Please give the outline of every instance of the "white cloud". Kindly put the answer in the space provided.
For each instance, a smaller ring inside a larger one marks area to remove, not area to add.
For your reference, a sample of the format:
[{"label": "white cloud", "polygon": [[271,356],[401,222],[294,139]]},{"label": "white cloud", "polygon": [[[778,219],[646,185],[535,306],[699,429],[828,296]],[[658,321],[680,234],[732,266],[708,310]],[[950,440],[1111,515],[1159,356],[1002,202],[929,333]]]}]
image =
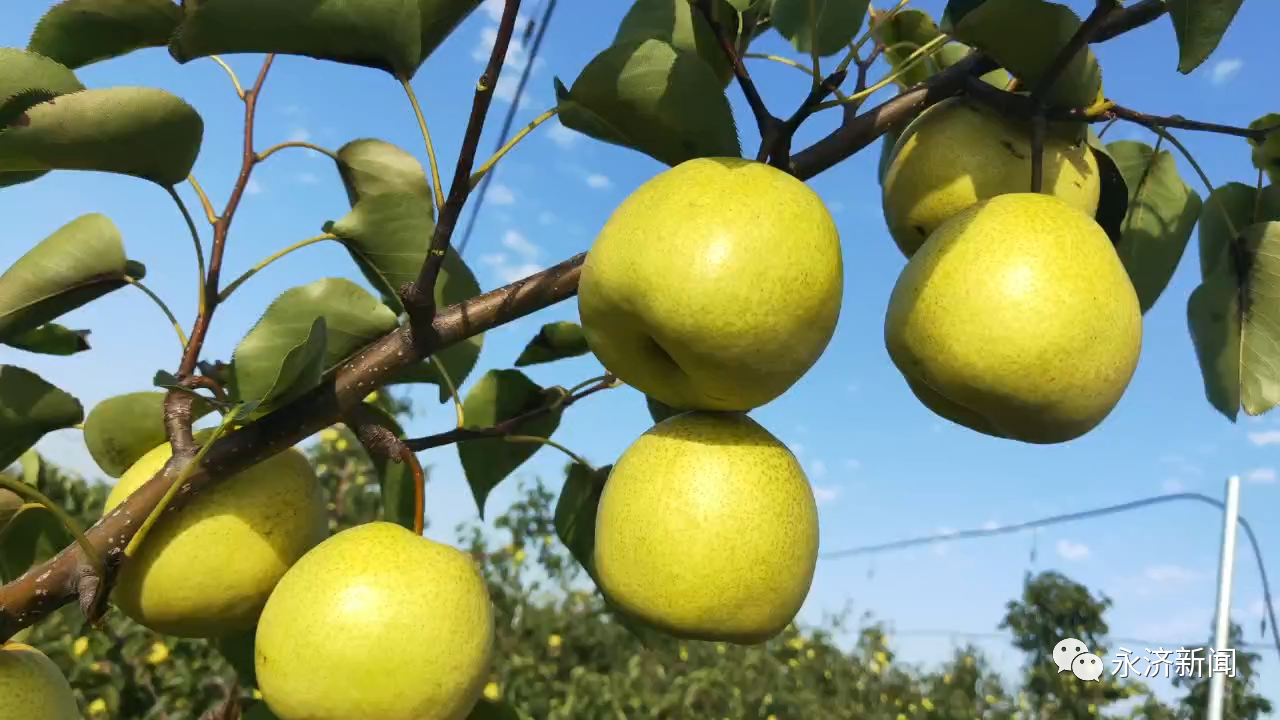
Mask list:
[{"label": "white cloud", "polygon": [[856,471],[861,468],[861,464],[859,460],[855,459],[846,459],[844,462],[845,468],[850,471]]},{"label": "white cloud", "polygon": [[297,178],[300,183],[307,184],[313,184],[318,182],[319,178],[314,174],[309,172],[299,173]]},{"label": "white cloud", "polygon": [[1272,430],[1268,431],[1264,431],[1248,433],[1248,438],[1251,443],[1258,446],[1265,446],[1269,445],[1280,444],[1280,430]]},{"label": "white cloud", "polygon": [[562,148],[569,148],[576,144],[581,137],[579,133],[564,126],[557,120],[552,122],[546,134],[554,143]]},{"label": "white cloud", "polygon": [[794,455],[798,457],[803,455],[805,451],[805,445],[798,443],[788,445]]},{"label": "white cloud", "polygon": [[1271,468],[1257,468],[1246,474],[1245,479],[1251,482],[1263,484],[1273,484],[1277,482],[1277,473],[1275,469]]},{"label": "white cloud", "polygon": [[295,127],[290,133],[287,138],[288,141],[293,142],[306,142],[311,138],[311,134],[305,127]]},{"label": "white cloud", "polygon": [[504,284],[513,282],[545,269],[542,265],[530,262],[513,262],[511,257],[504,253],[492,253],[480,256],[480,262],[492,268],[495,274]]},{"label": "white cloud", "polygon": [[1185,489],[1185,484],[1180,480],[1176,478],[1169,478],[1162,481],[1161,489],[1163,494],[1175,494],[1183,492]]},{"label": "white cloud", "polygon": [[554,224],[556,220],[556,216],[549,211],[542,211],[538,217],[538,222],[543,225],[549,225]]},{"label": "white cloud", "polygon": [[612,186],[612,182],[606,175],[595,173],[587,175],[585,181],[588,186],[595,189],[606,189]]},{"label": "white cloud", "polygon": [[1068,561],[1081,561],[1087,559],[1090,553],[1088,546],[1082,543],[1078,543],[1063,539],[1057,542],[1056,549],[1059,556]]},{"label": "white cloud", "polygon": [[[529,63],[528,51],[519,37],[512,37],[509,43],[504,61],[503,71],[494,90],[494,98],[506,102],[511,102],[514,98],[519,78]],[[497,25],[500,21],[505,3],[501,0],[485,0],[482,9],[492,24],[481,29],[479,37],[471,55],[476,62],[487,63],[497,37]],[[534,102],[531,96],[532,83],[528,83],[520,103],[522,109]],[[532,74],[536,75],[546,63],[539,57],[533,64]],[[527,23],[527,17],[517,13],[516,28],[523,28]]]},{"label": "white cloud", "polygon": [[825,478],[827,474],[827,465],[821,460],[815,460],[810,464],[811,472],[814,478],[819,480]]},{"label": "white cloud", "polygon": [[826,504],[832,502],[838,498],[841,492],[839,488],[835,487],[827,487],[815,486],[813,490],[816,501],[819,505]]},{"label": "white cloud", "polygon": [[[953,543],[941,541],[933,543],[934,553],[940,556],[947,555],[950,551],[951,547]],[[954,536],[958,531],[953,528],[943,526],[936,529],[935,534],[943,537]]]},{"label": "white cloud", "polygon": [[999,521],[990,520],[983,524],[982,528],[985,530],[996,530],[1002,527],[1002,525]]},{"label": "white cloud", "polygon": [[515,200],[514,192],[507,186],[503,184],[494,184],[488,188],[488,200],[496,205],[509,205],[514,204]]},{"label": "white cloud", "polygon": [[1218,61],[1212,68],[1210,79],[1212,84],[1217,85],[1223,85],[1232,79],[1243,67],[1243,60],[1236,58],[1226,58]]},{"label": "white cloud", "polygon": [[538,256],[540,252],[540,248],[535,244],[528,240],[524,235],[517,231],[513,230],[508,230],[504,235],[501,242],[504,247],[517,253],[527,259],[531,259]]},{"label": "white cloud", "polygon": [[245,187],[245,193],[252,195],[256,195],[264,192],[263,186],[259,183],[257,179],[251,177]]},{"label": "white cloud", "polygon": [[845,203],[838,201],[833,201],[828,203],[827,204],[828,208],[831,213],[836,214],[842,213],[846,208]]},{"label": "white cloud", "polygon": [[1142,577],[1145,582],[1160,584],[1179,584],[1193,581],[1201,577],[1198,573],[1188,568],[1174,564],[1162,564],[1147,567],[1143,570]]}]

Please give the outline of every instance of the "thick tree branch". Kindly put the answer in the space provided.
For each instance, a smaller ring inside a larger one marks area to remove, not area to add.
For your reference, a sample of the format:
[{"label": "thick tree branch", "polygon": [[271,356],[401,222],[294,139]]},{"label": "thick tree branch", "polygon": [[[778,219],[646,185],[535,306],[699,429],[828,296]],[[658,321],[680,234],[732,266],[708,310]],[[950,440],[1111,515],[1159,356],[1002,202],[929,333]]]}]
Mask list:
[{"label": "thick tree branch", "polygon": [[435,311],[434,288],[454,231],[471,190],[470,179],[485,120],[503,67],[513,34],[521,0],[506,0],[493,47],[485,69],[478,82],[468,123],[447,198],[439,212],[427,255],[416,281],[400,291],[418,342],[423,343],[430,341],[432,322]]}]

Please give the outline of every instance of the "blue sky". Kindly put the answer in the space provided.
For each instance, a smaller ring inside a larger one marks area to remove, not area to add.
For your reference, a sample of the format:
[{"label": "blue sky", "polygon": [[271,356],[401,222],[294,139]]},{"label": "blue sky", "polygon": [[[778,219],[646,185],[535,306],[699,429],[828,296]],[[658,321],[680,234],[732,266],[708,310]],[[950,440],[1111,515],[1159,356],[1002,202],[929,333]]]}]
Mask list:
[{"label": "blue sky", "polygon": [[[1219,496],[1228,474],[1243,477],[1242,505],[1280,577],[1279,416],[1227,422],[1206,403],[1185,321],[1185,301],[1198,279],[1195,250],[1188,252],[1167,292],[1146,316],[1143,356],[1128,393],[1113,414],[1089,436],[1060,446],[1030,446],[986,437],[941,420],[919,405],[887,358],[881,326],[890,290],[904,262],[884,228],[875,173],[878,145],[810,182],[828,203],[842,234],[846,272],[843,312],[835,339],[812,371],[781,399],[753,413],[804,461],[820,501],[824,552],[923,534],[1020,521],[1185,489]],[[850,603],[901,630],[894,642],[905,660],[931,662],[947,654],[956,638],[923,630],[994,632],[1008,600],[1018,595],[1024,571],[1056,568],[1115,599],[1109,618],[1114,635],[1174,646],[1205,644],[1213,609],[1220,516],[1204,505],[1172,505],[1024,534],[939,545],[868,558],[822,562],[802,618],[815,620]],[[615,205],[663,166],[647,157],[575,135],[552,122],[540,128],[501,164],[465,258],[487,290],[585,250]],[[1280,4],[1248,1],[1215,55],[1191,76],[1177,75],[1172,26],[1166,19],[1095,49],[1105,70],[1107,96],[1138,110],[1243,125],[1276,107],[1280,92],[1266,90]],[[80,213],[105,212],[122,228],[129,256],[148,264],[148,285],[165,298],[185,325],[195,316],[194,260],[185,225],[161,189],[143,181],[91,173],[59,173],[0,193],[0,216],[6,220],[0,267],[6,267],[38,241]],[[375,71],[283,56],[276,61],[260,101],[257,146],[301,138],[333,149],[357,137],[379,137],[426,158],[413,116],[397,82]],[[127,288],[64,318],[67,325],[92,329],[93,351],[69,358],[43,358],[3,347],[0,361],[25,365],[78,396],[88,407],[109,396],[148,388],[155,370],[175,367],[179,346],[157,309],[141,294]],[[324,221],[340,217],[349,206],[331,162],[304,151],[286,151],[260,165],[235,221],[223,268],[228,279],[283,246],[316,234]],[[220,209],[238,168],[242,110],[223,71],[208,59],[179,66],[162,50],[150,50],[83,69],[79,75],[88,86],[149,85],[175,92],[199,108],[206,122],[205,143],[194,173]],[[447,175],[451,173],[474,85],[493,38],[499,4],[487,2],[437,52],[414,80]],[[517,127],[551,105],[553,75],[568,83],[612,35],[628,3],[562,0],[536,65]],[[255,276],[218,312],[205,357],[228,359],[235,345],[278,292],[327,276],[361,278],[340,247],[323,244],[304,249]],[[556,437],[597,464],[611,463],[650,423],[641,394],[626,388],[593,397],[571,410]],[[475,509],[452,447],[423,453],[432,473],[428,504],[434,538],[450,539],[457,523],[475,518]],[[1214,182],[1254,181],[1246,144],[1238,138],[1181,134]],[[578,317],[570,301],[489,334],[478,370],[509,366],[541,323]],[[809,89],[804,75],[780,65],[751,61],[750,69],[774,113],[788,115]],[[1234,617],[1258,643],[1262,593],[1251,554],[1240,549]],[[47,1],[10,0],[0,24],[0,45],[21,47]],[[49,436],[39,447],[56,461],[97,476],[77,432]],[[491,149],[526,55],[518,46],[511,54],[481,149]],[[602,371],[592,358],[529,369],[538,382],[572,384]],[[421,391],[414,434],[446,429],[454,415]],[[545,449],[516,474],[559,484],[563,457]],[[836,125],[838,111],[813,117],[795,141],[800,148]],[[759,142],[737,87],[729,91],[749,153]],[[1265,649],[1264,689],[1280,702],[1280,663]],[[1001,638],[978,641],[1007,670],[1020,659]],[[245,84],[252,82],[260,57],[227,57]],[[491,516],[513,498],[517,477],[490,498]],[[752,49],[800,57],[774,34]],[[1140,129],[1117,125],[1106,139],[1151,139]],[[944,2],[924,0],[914,4],[938,16]],[[1081,15],[1093,4],[1072,0]]]}]

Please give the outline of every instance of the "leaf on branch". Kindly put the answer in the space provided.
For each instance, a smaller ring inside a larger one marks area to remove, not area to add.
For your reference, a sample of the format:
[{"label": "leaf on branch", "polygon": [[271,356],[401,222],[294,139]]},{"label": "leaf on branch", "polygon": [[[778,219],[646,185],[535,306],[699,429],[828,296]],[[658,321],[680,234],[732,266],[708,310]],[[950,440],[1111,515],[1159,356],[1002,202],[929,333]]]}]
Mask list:
[{"label": "leaf on branch", "polygon": [[[943,18],[943,30],[950,29],[954,38],[987,54],[1027,87],[1034,87],[1049,69],[1057,55],[1068,43],[1082,23],[1074,11],[1068,6],[1043,0],[950,0]],[[1045,97],[1049,106],[1088,107],[1097,100],[1102,88],[1101,69],[1092,50],[1086,46],[1069,62]]]},{"label": "leaf on branch", "polygon": [[[396,462],[375,453],[367,453],[378,477],[383,509],[383,520],[401,525],[409,530],[414,530],[416,518],[415,497],[416,491],[412,468],[403,462]],[[363,411],[377,417],[379,424],[393,432],[397,438],[404,439],[406,434],[394,416],[379,406],[367,403]]]},{"label": "leaf on branch", "polygon": [[[1253,148],[1251,158],[1255,167],[1264,171],[1273,184],[1280,179],[1280,130],[1274,130],[1268,134],[1263,142],[1258,142],[1250,138],[1250,143]],[[1249,129],[1280,128],[1280,113],[1268,113],[1249,124]]]},{"label": "leaf on branch", "polygon": [[256,671],[254,659],[255,630],[248,630],[218,637],[214,642],[217,650],[235,671],[237,675],[237,683],[242,687],[249,688],[257,686]]},{"label": "leaf on branch", "polygon": [[53,512],[40,505],[27,505],[0,529],[0,583],[7,583],[17,578],[33,566],[52,557],[74,540]]},{"label": "leaf on branch", "polygon": [[511,706],[503,701],[494,701],[482,696],[467,717],[467,720],[522,720],[521,715]]},{"label": "leaf on branch", "polygon": [[10,338],[3,344],[32,353],[47,355],[68,356],[91,349],[87,338],[91,331],[87,330],[72,330],[54,323],[48,323]]},{"label": "leaf on branch", "polygon": [[531,339],[515,362],[515,367],[520,367],[551,362],[562,359],[580,356],[586,354],[590,351],[580,325],[570,322],[562,321],[543,325],[535,337]]},{"label": "leaf on branch", "polygon": [[197,111],[180,98],[163,90],[140,87],[117,87],[90,90],[64,95],[32,107],[26,114],[26,122],[0,131],[0,171],[90,170],[136,176],[169,188],[186,179],[199,153],[204,124]]},{"label": "leaf on branch", "polygon": [[31,448],[47,433],[72,427],[84,419],[83,407],[77,399],[49,383],[31,371],[11,365],[0,365],[0,469],[6,468]]},{"label": "leaf on branch", "polygon": [[555,84],[560,121],[564,126],[604,142],[634,149],[672,167],[695,157],[741,157],[741,148],[735,121],[723,87],[712,69],[696,55],[659,40],[649,39],[612,46],[593,58],[568,90],[557,77]]},{"label": "leaf on branch", "polygon": [[145,48],[166,46],[183,18],[183,9],[171,0],[63,0],[45,13],[37,23],[27,47],[28,51],[47,56],[70,68],[77,68]]},{"label": "leaf on branch", "polygon": [[[463,405],[467,428],[489,427],[547,405],[555,399],[559,390],[547,391],[518,370],[491,370],[481,377],[466,395]],[[501,436],[461,442],[457,444],[459,457],[482,519],[486,498],[498,484],[543,447],[538,442],[512,442]],[[561,413],[558,409],[532,419],[515,429],[512,434],[548,439],[559,425]]]},{"label": "leaf on branch", "polygon": [[[710,66],[723,85],[727,85],[734,77],[733,69],[711,26],[689,0],[635,0],[623,19],[611,44],[615,46],[647,39],[655,39],[695,54]],[[715,10],[722,25],[737,42],[738,19],[735,9],[723,0],[718,0]]]},{"label": "leaf on branch", "polygon": [[23,482],[32,487],[38,487],[40,478],[43,470],[43,461],[36,449],[32,448],[21,455],[19,459]]},{"label": "leaf on branch", "polygon": [[[109,477],[118,478],[139,459],[148,452],[167,441],[167,434],[164,422],[164,404],[166,393],[155,391],[141,391],[107,398],[92,408],[84,422],[84,441],[95,462]],[[194,395],[192,419],[197,420],[211,413],[214,407],[199,395]]]},{"label": "leaf on branch", "polygon": [[169,45],[170,54],[180,63],[216,54],[267,53],[297,55],[387,71],[399,78],[410,79],[441,42],[480,4],[480,0],[272,0],[203,0],[190,10]]},{"label": "leaf on branch", "polygon": [[1119,246],[1122,238],[1122,227],[1129,210],[1129,187],[1111,152],[1091,127],[1086,127],[1086,141],[1093,154],[1098,167],[1100,185],[1098,206],[1095,212],[1095,220],[1103,229],[1114,246]]},{"label": "leaf on branch", "polygon": [[120,232],[113,222],[103,214],[85,214],[61,227],[17,260],[0,278],[0,342],[8,343],[71,311],[124,286],[127,278],[139,279],[145,275],[145,267],[126,259]]},{"label": "leaf on branch", "polygon": [[1237,14],[1243,0],[1186,0],[1166,3],[1179,49],[1178,72],[1188,74],[1201,65],[1216,49],[1225,33]]},{"label": "leaf on branch", "polygon": [[340,278],[328,278],[286,291],[275,299],[255,326],[240,343],[233,354],[229,391],[236,401],[257,400],[262,404],[255,412],[261,415],[317,386],[325,374],[363,347],[397,327],[396,313],[353,282]]},{"label": "leaf on branch", "polygon": [[665,404],[660,401],[646,395],[646,404],[650,415],[654,423],[659,423],[668,418],[680,414],[685,411],[674,408]]},{"label": "leaf on branch", "polygon": [[[337,153],[339,171],[353,209],[338,221],[325,224],[324,231],[339,237],[364,275],[379,291],[385,304],[397,313],[404,312],[397,291],[402,285],[415,280],[426,256],[435,227],[432,191],[423,168],[413,156],[389,143],[374,139],[361,139],[346,144]],[[474,275],[451,246],[445,257],[434,292],[437,307],[445,307],[480,295],[481,289]],[[460,386],[476,365],[483,343],[481,333],[436,354],[453,382]],[[440,402],[449,400],[449,393],[433,363],[424,362],[406,369],[394,382],[432,383],[439,386]]]},{"label": "leaf on branch", "polygon": [[14,48],[0,47],[0,107],[4,106],[11,98],[32,90],[42,91],[53,97],[84,91],[85,87],[70,68],[44,55]]},{"label": "leaf on branch", "polygon": [[858,34],[868,10],[869,0],[774,0],[771,15],[773,27],[801,53],[809,54],[815,50],[822,58],[847,51],[849,45]]},{"label": "leaf on branch", "polygon": [[[948,68],[964,59],[974,52],[973,48],[958,42],[947,42],[937,53],[930,58],[928,63],[936,66],[939,72]],[[999,89],[1006,89],[1010,83],[1012,78],[1004,68],[998,68],[980,76],[981,80]]]},{"label": "leaf on branch", "polygon": [[1218,264],[1229,258],[1229,254],[1237,233],[1256,223],[1280,221],[1280,186],[1267,186],[1260,191],[1254,187],[1236,182],[1230,182],[1216,188],[1205,202],[1201,212],[1198,237],[1200,266],[1202,279],[1208,279],[1214,272]]},{"label": "leaf on branch", "polygon": [[[884,47],[883,56],[894,72],[899,71],[912,54],[941,34],[937,25],[927,12],[912,8],[904,8],[874,27],[873,36]],[[939,69],[939,63],[934,62],[934,57],[918,62],[897,78],[896,83],[902,90],[925,80]],[[935,58],[950,49],[953,63],[967,55],[970,49],[957,43],[952,43],[941,49]],[[872,23],[881,15],[887,14],[891,11],[876,12],[872,10]]]},{"label": "leaf on branch", "polygon": [[1175,159],[1167,149],[1158,152],[1144,143],[1125,140],[1108,144],[1107,149],[1123,177],[1129,191],[1127,212],[1121,225],[1121,239],[1116,249],[1138,294],[1143,314],[1151,308],[1169,283],[1181,260],[1201,212],[1202,200],[1179,176]]},{"label": "leaf on branch", "polygon": [[1251,416],[1261,415],[1280,403],[1280,305],[1274,301],[1280,294],[1280,221],[1249,225],[1230,246],[1228,257],[1214,265],[1202,284],[1193,291],[1188,302],[1188,321],[1209,402],[1233,423],[1241,407]]}]

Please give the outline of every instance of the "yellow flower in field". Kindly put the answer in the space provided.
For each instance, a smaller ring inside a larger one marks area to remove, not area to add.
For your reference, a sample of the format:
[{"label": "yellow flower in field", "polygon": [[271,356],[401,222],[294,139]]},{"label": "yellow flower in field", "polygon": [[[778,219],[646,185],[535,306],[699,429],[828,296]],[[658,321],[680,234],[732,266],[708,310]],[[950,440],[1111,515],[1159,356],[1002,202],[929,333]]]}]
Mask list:
[{"label": "yellow flower in field", "polygon": [[762,703],[767,706],[773,704],[773,697],[771,693],[767,693],[763,698]]},{"label": "yellow flower in field", "polygon": [[777,716],[772,714],[770,714],[767,718],[766,720],[777,720]]},{"label": "yellow flower in field", "polygon": [[378,393],[375,391],[369,394],[364,400],[365,403],[372,403],[377,401],[378,397]]},{"label": "yellow flower in field", "polygon": [[320,432],[320,437],[323,442],[332,442],[338,439],[340,435],[338,431],[332,428],[326,428]]},{"label": "yellow flower in field", "polygon": [[987,695],[983,698],[985,702],[990,705],[998,702],[997,698],[991,695]]},{"label": "yellow flower in field", "polygon": [[545,535],[543,538],[543,542],[546,544],[551,544],[555,541],[554,540],[553,536],[549,535]]},{"label": "yellow flower in field", "polygon": [[799,668],[799,662],[796,658],[792,658],[788,660],[788,665],[793,668]]},{"label": "yellow flower in field", "polygon": [[921,705],[926,711],[930,711],[934,709],[934,705],[929,698],[923,698],[921,701]]},{"label": "yellow flower in field", "polygon": [[339,438],[334,445],[335,449],[339,452],[345,451],[349,445],[348,441],[344,438]]},{"label": "yellow flower in field", "polygon": [[259,689],[254,688],[251,693],[252,698],[256,700],[262,700],[262,695]]},{"label": "yellow flower in field", "polygon": [[721,655],[725,654],[727,648],[724,643],[716,643],[716,649],[717,653]]},{"label": "yellow flower in field", "polygon": [[798,651],[798,650],[803,649],[806,643],[805,638],[797,636],[788,641],[787,645]]},{"label": "yellow flower in field", "polygon": [[898,713],[897,720],[909,720],[909,718],[906,714],[902,713]]},{"label": "yellow flower in field", "polygon": [[873,660],[869,664],[868,666],[871,673],[876,674],[880,673],[882,668],[879,663],[878,663]]},{"label": "yellow flower in field", "polygon": [[1087,710],[1090,715],[1097,715],[1097,709],[1096,704],[1090,703]]},{"label": "yellow flower in field", "polygon": [[107,713],[108,709],[106,702],[101,698],[97,698],[90,703],[87,708],[90,715],[103,715]]},{"label": "yellow flower in field", "polygon": [[686,648],[682,646],[679,650],[679,657],[681,661],[687,661],[689,656]]},{"label": "yellow flower in field", "polygon": [[889,660],[884,652],[880,651],[876,651],[874,655],[875,661],[881,665],[889,665]]},{"label": "yellow flower in field", "polygon": [[495,682],[489,682],[485,687],[483,692],[485,697],[492,701],[497,701],[501,696],[500,686]]},{"label": "yellow flower in field", "polygon": [[915,703],[909,703],[907,709],[909,713],[915,713],[916,711],[916,707],[917,707]]},{"label": "yellow flower in field", "polygon": [[516,551],[513,558],[515,563],[519,564],[523,563],[526,558],[525,550],[521,549]]},{"label": "yellow flower in field", "polygon": [[167,645],[161,641],[156,641],[152,645],[146,658],[147,663],[155,665],[162,663],[170,657],[170,651]]},{"label": "yellow flower in field", "polygon": [[561,647],[562,643],[562,638],[557,634],[553,634],[549,636],[547,643],[549,647],[553,648],[557,648]]},{"label": "yellow flower in field", "polygon": [[951,683],[952,679],[950,675],[946,673],[943,677],[943,683],[947,685]]},{"label": "yellow flower in field", "polygon": [[815,658],[816,654],[814,650],[811,648],[806,651],[806,654],[807,658],[811,659]]},{"label": "yellow flower in field", "polygon": [[74,641],[73,647],[73,651],[76,658],[82,657],[89,650],[89,640],[87,637],[81,636]]}]

